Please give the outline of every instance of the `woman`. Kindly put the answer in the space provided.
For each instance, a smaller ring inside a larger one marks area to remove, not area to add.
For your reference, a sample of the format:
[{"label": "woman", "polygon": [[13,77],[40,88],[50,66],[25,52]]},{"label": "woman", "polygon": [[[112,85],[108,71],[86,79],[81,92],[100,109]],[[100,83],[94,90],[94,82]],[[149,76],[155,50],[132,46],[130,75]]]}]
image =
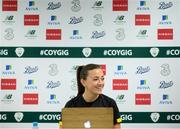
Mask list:
[{"label": "woman", "polygon": [[72,99],[66,103],[65,107],[111,107],[113,108],[114,122],[114,128],[119,129],[120,129],[120,119],[118,107],[113,99],[103,94],[102,95],[102,91],[104,86],[104,74],[100,65],[94,64],[88,64],[84,66],[79,66],[77,70],[77,76],[78,92],[77,96]]}]

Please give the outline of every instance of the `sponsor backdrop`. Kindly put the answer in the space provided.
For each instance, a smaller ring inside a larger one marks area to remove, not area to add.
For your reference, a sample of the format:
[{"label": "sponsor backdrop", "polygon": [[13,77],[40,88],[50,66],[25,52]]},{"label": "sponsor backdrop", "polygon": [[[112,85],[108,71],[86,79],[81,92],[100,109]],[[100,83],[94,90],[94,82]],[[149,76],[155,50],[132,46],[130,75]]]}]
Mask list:
[{"label": "sponsor backdrop", "polygon": [[31,128],[35,129],[42,128],[54,128],[58,129],[58,122],[61,117],[61,110],[66,102],[77,94],[76,79],[76,70],[78,65],[90,63],[96,63],[101,65],[106,77],[105,82],[104,94],[114,98],[119,108],[122,121],[122,128],[180,128],[180,97],[178,97],[180,89],[180,80],[178,79],[180,75],[180,36],[180,30],[179,26],[180,20],[180,0],[0,0],[0,16],[1,21],[0,26],[1,30],[0,53],[0,128]]}]

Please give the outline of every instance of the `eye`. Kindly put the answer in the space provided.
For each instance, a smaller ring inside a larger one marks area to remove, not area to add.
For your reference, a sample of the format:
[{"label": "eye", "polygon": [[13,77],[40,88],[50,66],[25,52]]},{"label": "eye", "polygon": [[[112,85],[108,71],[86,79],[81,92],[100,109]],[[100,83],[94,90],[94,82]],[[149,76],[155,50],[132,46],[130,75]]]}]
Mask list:
[{"label": "eye", "polygon": [[103,77],[101,79],[103,82],[105,78]]},{"label": "eye", "polygon": [[92,79],[95,81],[100,80],[98,78],[94,78],[96,79]]}]

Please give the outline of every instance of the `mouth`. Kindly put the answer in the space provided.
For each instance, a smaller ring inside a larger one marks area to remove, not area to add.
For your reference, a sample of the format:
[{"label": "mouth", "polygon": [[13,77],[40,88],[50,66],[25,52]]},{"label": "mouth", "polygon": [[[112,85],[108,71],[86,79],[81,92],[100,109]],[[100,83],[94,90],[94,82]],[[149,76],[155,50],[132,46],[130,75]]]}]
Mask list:
[{"label": "mouth", "polygon": [[103,87],[97,87],[95,88],[99,91],[102,91]]}]

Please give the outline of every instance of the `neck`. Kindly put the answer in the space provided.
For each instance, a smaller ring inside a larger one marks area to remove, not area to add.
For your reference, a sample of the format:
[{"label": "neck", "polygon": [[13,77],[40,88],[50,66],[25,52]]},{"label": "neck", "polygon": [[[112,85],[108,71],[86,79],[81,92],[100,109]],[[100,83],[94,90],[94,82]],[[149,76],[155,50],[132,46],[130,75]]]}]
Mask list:
[{"label": "neck", "polygon": [[92,102],[96,100],[99,96],[100,95],[90,95],[84,92],[83,95],[84,100],[87,102]]}]

